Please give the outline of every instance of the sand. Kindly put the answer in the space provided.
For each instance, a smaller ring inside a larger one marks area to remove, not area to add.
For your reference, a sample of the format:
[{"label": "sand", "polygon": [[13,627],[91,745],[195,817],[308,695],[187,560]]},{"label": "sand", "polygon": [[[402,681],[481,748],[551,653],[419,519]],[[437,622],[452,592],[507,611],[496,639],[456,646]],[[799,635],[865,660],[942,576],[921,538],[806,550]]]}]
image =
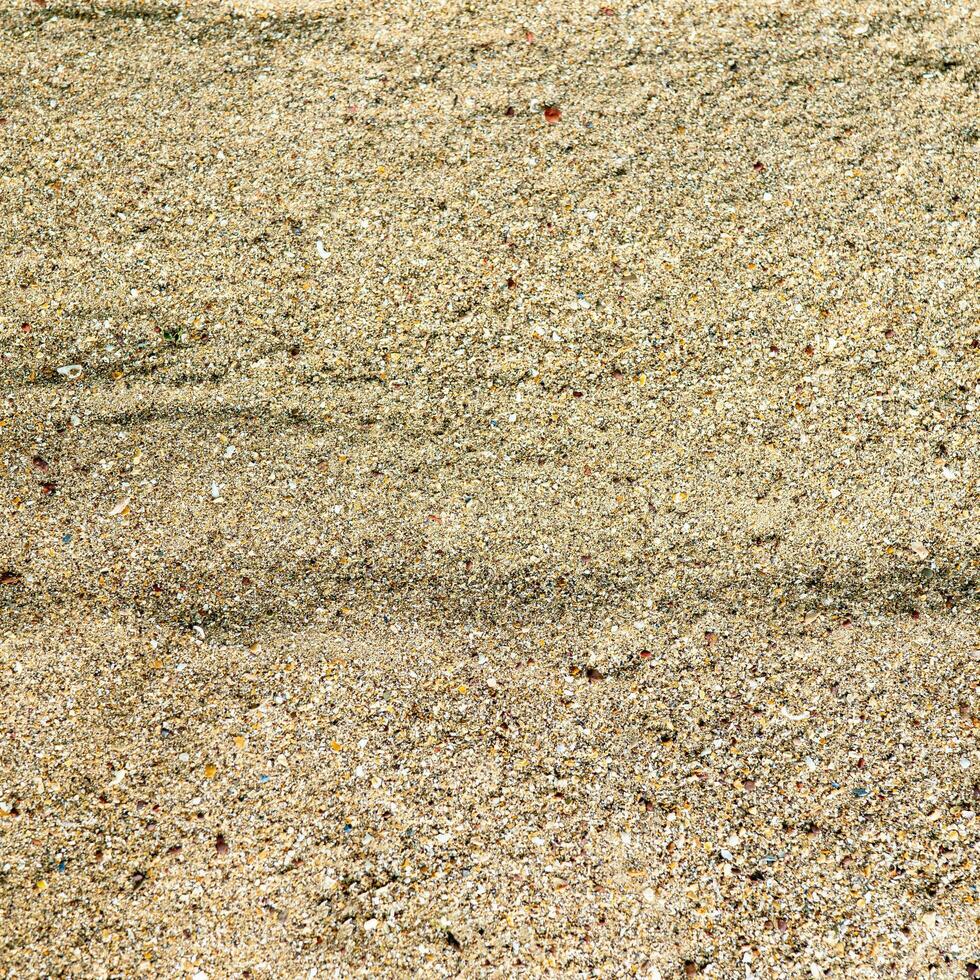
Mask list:
[{"label": "sand", "polygon": [[970,977],[980,962],[980,633],[980,13],[972,3],[492,3],[117,3],[6,0],[0,21],[0,977],[745,977]]}]

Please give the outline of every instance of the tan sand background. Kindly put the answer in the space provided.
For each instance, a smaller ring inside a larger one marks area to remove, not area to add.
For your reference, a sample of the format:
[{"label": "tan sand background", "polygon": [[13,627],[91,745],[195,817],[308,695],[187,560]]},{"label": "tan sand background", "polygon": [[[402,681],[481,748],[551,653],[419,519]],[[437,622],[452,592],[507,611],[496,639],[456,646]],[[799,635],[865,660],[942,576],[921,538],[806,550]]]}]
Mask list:
[{"label": "tan sand background", "polygon": [[973,3],[430,3],[100,4],[32,0],[0,6],[0,976],[103,977],[926,977],[972,977],[980,963],[978,613],[980,578],[980,14]]}]

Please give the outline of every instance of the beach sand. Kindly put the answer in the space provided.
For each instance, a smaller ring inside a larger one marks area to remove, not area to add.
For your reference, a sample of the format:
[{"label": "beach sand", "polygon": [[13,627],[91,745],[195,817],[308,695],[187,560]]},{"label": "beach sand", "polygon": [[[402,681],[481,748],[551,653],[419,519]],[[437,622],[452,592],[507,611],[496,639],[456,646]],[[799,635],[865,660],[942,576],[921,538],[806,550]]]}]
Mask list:
[{"label": "beach sand", "polygon": [[0,977],[745,977],[971,977],[980,962],[980,632],[980,12],[970,3],[542,3],[104,3],[5,1],[0,20]]}]

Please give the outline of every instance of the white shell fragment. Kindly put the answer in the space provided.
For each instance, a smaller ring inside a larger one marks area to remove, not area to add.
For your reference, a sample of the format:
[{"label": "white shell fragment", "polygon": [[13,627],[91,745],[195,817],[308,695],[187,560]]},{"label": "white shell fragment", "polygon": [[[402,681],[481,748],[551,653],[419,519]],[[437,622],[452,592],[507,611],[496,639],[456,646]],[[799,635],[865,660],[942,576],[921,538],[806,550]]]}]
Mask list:
[{"label": "white shell fragment", "polygon": [[810,711],[805,711],[799,714],[794,714],[789,711],[787,707],[783,706],[780,712],[782,716],[792,721],[801,721],[810,717]]},{"label": "white shell fragment", "polygon": [[108,513],[108,516],[118,516],[124,513],[128,508],[130,504],[130,498],[127,497],[120,501],[111,508]]},{"label": "white shell fragment", "polygon": [[57,368],[57,373],[71,380],[76,380],[81,376],[83,369],[81,365],[77,364],[70,365],[65,365]]}]

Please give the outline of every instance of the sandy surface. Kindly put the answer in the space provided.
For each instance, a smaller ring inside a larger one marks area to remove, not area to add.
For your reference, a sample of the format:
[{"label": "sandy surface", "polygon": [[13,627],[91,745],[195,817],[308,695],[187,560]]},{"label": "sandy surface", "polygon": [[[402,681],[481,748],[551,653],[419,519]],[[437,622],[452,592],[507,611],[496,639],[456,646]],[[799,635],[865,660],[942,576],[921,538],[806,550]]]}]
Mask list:
[{"label": "sandy surface", "polygon": [[980,633],[980,14],[972,3],[748,4],[422,3],[104,4],[4,2],[0,10],[0,969],[3,977],[687,977],[973,977],[980,962]]}]

